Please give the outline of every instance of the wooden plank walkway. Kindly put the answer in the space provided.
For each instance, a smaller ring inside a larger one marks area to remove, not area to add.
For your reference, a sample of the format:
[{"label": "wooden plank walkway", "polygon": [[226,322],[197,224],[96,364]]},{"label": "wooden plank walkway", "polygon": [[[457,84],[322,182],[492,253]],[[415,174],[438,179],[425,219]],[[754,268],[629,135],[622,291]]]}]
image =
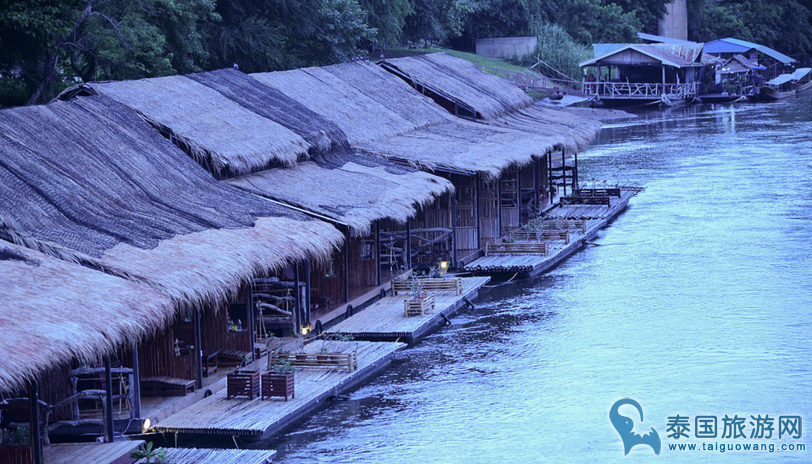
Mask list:
[{"label": "wooden plank walkway", "polygon": [[411,343],[425,335],[433,328],[441,324],[444,316],[448,317],[464,305],[466,301],[476,297],[480,288],[490,281],[490,277],[471,277],[462,279],[463,290],[461,295],[451,292],[432,292],[435,297],[435,309],[422,316],[404,317],[404,300],[411,297],[408,293],[402,293],[395,296],[388,296],[378,301],[359,313],[337,324],[329,329],[329,333],[341,333],[350,335],[359,340],[371,340],[375,341],[390,340],[398,340]]},{"label": "wooden plank walkway", "polygon": [[142,445],[145,441],[139,440],[124,440],[110,443],[76,443],[52,444],[43,447],[43,462],[50,464],[68,464],[83,463],[106,464],[126,464],[133,463],[135,459],[129,458],[130,452]]},{"label": "wooden plank walkway", "polygon": [[[358,361],[358,370],[352,373],[342,370],[334,370],[299,368],[295,372],[295,398],[286,401],[282,398],[265,399],[226,399],[226,390],[221,390],[156,424],[153,429],[159,432],[209,435],[266,436],[274,434],[294,421],[301,418],[319,406],[319,402],[351,388],[387,366],[395,352],[406,347],[404,343],[383,343],[328,341],[325,347],[332,351],[351,351],[357,349]],[[317,353],[322,347],[322,342],[307,344],[303,350],[308,353]]]},{"label": "wooden plank walkway", "polygon": [[[276,451],[272,450],[249,450],[227,449],[207,449],[185,448],[161,448],[166,454],[167,462],[174,464],[270,464],[276,455]],[[145,464],[147,460],[140,460],[135,464]]]},{"label": "wooden plank walkway", "polygon": [[477,275],[485,275],[527,277],[534,276],[549,270],[582,247],[584,243],[594,238],[600,229],[605,227],[628,206],[630,199],[640,192],[640,188],[622,188],[620,199],[612,197],[612,206],[580,205],[571,205],[553,208],[545,212],[544,219],[582,219],[587,221],[585,234],[575,229],[570,230],[570,243],[566,244],[562,241],[554,240],[549,242],[549,250],[547,256],[537,255],[496,255],[481,257],[466,265],[464,269]]}]

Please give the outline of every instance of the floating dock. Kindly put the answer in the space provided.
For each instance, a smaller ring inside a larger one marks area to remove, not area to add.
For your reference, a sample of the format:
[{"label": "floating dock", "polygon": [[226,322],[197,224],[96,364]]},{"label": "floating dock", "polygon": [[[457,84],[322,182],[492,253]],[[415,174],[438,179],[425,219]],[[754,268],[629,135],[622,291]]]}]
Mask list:
[{"label": "floating dock", "polygon": [[490,281],[490,277],[478,277],[462,278],[462,295],[449,291],[431,293],[435,296],[435,309],[421,316],[404,317],[404,300],[411,297],[406,293],[384,297],[360,312],[328,329],[330,333],[339,333],[349,335],[357,340],[380,341],[390,341],[397,340],[411,344],[424,336],[433,329],[442,324],[446,318],[453,314],[469,301],[477,296],[480,288]]},{"label": "floating dock", "polygon": [[599,230],[605,227],[627,207],[630,199],[639,193],[642,189],[638,187],[623,187],[619,198],[612,198],[611,206],[595,205],[580,205],[574,204],[561,206],[557,205],[544,213],[544,220],[586,220],[585,232],[570,228],[570,238],[569,243],[559,240],[543,240],[548,243],[547,255],[537,254],[498,254],[480,257],[466,265],[463,269],[476,275],[488,275],[507,278],[514,277],[524,278],[535,276],[551,269],[583,246],[585,242],[592,240],[597,234]]},{"label": "floating dock", "polygon": [[80,463],[109,464],[130,463],[135,461],[129,457],[131,452],[146,442],[139,440],[124,440],[110,443],[77,443],[51,444],[43,447],[43,462],[50,464],[71,464]]},{"label": "floating dock", "polygon": [[[166,461],[175,464],[270,464],[276,455],[276,451],[270,450],[250,450],[228,449],[208,449],[186,448],[162,448],[159,450],[165,452]],[[147,460],[139,460],[134,464],[145,464]]]},{"label": "floating dock", "polygon": [[[265,399],[226,399],[227,389],[221,390],[154,425],[154,431],[184,434],[239,436],[249,439],[272,435],[295,421],[303,418],[325,400],[357,385],[389,365],[395,352],[406,347],[404,343],[389,342],[384,343],[328,341],[325,347],[331,351],[357,351],[358,368],[353,372],[312,368],[297,368],[295,374],[295,397],[287,400],[280,398]],[[307,344],[302,349],[308,353],[317,353],[322,347],[322,342]]]}]

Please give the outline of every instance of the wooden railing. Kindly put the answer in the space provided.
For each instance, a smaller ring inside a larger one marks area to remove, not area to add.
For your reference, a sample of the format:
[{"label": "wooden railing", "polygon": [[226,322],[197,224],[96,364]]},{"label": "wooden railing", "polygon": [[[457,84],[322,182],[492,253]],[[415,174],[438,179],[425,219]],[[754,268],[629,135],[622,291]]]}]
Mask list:
[{"label": "wooden railing", "polygon": [[664,95],[670,99],[692,98],[698,95],[699,83],[664,84],[658,83],[634,83],[612,82],[584,82],[583,87],[585,95],[594,95],[600,98],[614,98],[647,99],[660,98]]}]

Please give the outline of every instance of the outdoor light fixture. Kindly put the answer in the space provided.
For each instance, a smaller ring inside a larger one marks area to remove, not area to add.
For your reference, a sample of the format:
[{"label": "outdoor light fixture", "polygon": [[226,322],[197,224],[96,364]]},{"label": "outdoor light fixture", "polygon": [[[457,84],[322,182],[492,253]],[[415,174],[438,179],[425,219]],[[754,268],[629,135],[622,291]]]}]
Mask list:
[{"label": "outdoor light fixture", "polygon": [[141,430],[143,434],[145,434],[150,431],[151,426],[151,422],[149,418],[144,418],[141,425]]},{"label": "outdoor light fixture", "polygon": [[449,266],[449,262],[447,261],[441,261],[440,264],[440,268],[441,276],[443,276],[444,277],[447,271]]},{"label": "outdoor light fixture", "polygon": [[309,333],[311,329],[310,325],[306,326],[303,326],[301,329],[301,333],[303,336],[308,334]]}]

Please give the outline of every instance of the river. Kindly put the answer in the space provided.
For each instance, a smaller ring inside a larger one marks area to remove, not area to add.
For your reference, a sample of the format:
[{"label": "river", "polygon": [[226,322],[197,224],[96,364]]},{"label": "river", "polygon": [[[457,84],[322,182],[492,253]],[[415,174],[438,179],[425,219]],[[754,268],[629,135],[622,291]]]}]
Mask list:
[{"label": "river", "polygon": [[[703,105],[641,114],[640,120],[607,126],[594,146],[579,157],[582,180],[633,180],[647,187],[595,241],[544,276],[483,290],[476,309],[460,312],[447,327],[400,354],[391,368],[368,384],[331,403],[286,434],[260,445],[279,450],[277,462],[416,463],[651,462],[811,462],[812,451],[671,451],[667,444],[802,444],[809,446],[812,423],[812,345],[810,341],[812,300],[812,94],[772,104]],[[637,399],[645,413],[643,425],[630,405],[620,412],[635,419],[635,431],[657,430],[663,447],[658,459],[650,447],[637,446],[625,458],[620,438],[607,417],[610,406],[623,396]],[[746,417],[743,439],[695,439],[695,416],[716,416],[720,438],[724,415]],[[802,439],[778,438],[778,415],[802,417]],[[752,416],[768,414],[774,421],[773,439],[750,439]],[[668,438],[668,416],[689,417],[689,438]]]}]

